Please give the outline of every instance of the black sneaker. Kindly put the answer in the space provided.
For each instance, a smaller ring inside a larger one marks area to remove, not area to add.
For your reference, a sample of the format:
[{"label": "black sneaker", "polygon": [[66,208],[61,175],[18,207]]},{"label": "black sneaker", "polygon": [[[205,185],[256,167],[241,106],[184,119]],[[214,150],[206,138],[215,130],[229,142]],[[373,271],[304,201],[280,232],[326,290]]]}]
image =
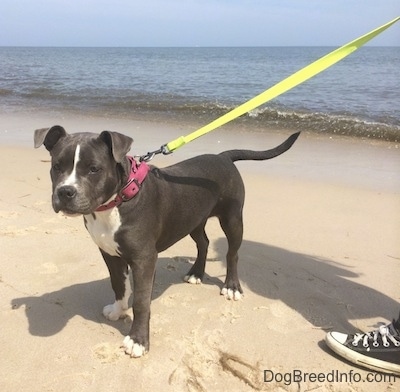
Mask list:
[{"label": "black sneaker", "polygon": [[382,325],[379,329],[366,333],[358,333],[353,335],[336,332],[329,332],[326,336],[326,343],[331,349],[339,355],[356,364],[375,371],[393,374],[400,375],[400,318],[385,326]]}]

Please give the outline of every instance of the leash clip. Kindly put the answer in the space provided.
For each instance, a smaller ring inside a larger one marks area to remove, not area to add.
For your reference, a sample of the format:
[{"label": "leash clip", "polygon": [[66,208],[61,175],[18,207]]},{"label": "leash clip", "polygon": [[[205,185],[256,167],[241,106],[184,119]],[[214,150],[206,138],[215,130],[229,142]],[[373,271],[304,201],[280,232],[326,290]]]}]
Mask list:
[{"label": "leash clip", "polygon": [[166,143],[165,145],[163,145],[157,150],[153,151],[141,156],[137,156],[135,157],[139,157],[139,161],[142,162],[148,162],[152,160],[155,156],[162,153],[164,155],[168,155],[172,153],[173,152],[168,150]]},{"label": "leash clip", "polygon": [[139,158],[139,162],[148,162],[154,158],[155,156],[156,155],[161,153],[162,152],[161,147],[160,149],[153,151],[141,156],[135,156]]}]

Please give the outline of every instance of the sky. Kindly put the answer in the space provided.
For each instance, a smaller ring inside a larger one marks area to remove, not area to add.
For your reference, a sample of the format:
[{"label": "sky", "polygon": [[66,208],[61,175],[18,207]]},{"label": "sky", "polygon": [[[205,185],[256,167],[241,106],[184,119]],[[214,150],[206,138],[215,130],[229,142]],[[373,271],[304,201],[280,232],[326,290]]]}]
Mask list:
[{"label": "sky", "polygon": [[[0,46],[92,46],[131,47],[232,46],[339,46],[382,25],[400,15],[400,0],[394,0],[128,0],[0,0]],[[400,46],[400,21],[369,43],[375,46]]]}]

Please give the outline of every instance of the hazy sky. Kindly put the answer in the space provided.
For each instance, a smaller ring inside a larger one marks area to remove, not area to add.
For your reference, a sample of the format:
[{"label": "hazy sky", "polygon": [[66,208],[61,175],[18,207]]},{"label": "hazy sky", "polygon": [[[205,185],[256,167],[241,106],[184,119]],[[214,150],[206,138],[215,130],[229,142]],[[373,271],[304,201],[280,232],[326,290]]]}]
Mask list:
[{"label": "hazy sky", "polygon": [[[324,45],[339,46],[391,20],[400,15],[400,0],[95,0],[0,0],[0,46],[279,46]],[[400,21],[373,41],[369,45],[400,46]]]}]

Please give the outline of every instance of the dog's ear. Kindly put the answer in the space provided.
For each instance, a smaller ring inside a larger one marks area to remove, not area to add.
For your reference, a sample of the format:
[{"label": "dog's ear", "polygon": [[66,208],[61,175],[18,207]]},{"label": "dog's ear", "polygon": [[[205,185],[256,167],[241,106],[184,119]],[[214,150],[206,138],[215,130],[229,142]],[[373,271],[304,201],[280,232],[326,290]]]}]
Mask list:
[{"label": "dog's ear", "polygon": [[112,154],[114,158],[117,163],[121,163],[126,155],[129,151],[133,142],[133,139],[125,135],[115,132],[108,131],[104,131],[100,134],[99,138],[105,142],[109,147]]},{"label": "dog's ear", "polygon": [[47,150],[50,152],[59,140],[67,135],[67,133],[64,128],[58,125],[56,125],[49,128],[44,128],[35,130],[34,135],[34,147],[37,148],[44,144]]}]

